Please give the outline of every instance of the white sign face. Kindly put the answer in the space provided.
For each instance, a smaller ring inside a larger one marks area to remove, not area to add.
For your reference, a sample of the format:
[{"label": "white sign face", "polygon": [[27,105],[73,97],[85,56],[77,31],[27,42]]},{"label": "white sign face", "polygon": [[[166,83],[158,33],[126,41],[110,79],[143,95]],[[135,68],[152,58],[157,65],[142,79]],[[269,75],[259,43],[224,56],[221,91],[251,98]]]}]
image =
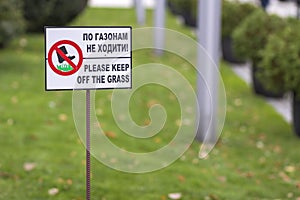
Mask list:
[{"label": "white sign face", "polygon": [[128,26],[120,27],[45,27],[45,76],[45,88],[47,91],[54,90],[93,89],[103,89],[126,88],[131,88],[132,84],[132,28]]}]

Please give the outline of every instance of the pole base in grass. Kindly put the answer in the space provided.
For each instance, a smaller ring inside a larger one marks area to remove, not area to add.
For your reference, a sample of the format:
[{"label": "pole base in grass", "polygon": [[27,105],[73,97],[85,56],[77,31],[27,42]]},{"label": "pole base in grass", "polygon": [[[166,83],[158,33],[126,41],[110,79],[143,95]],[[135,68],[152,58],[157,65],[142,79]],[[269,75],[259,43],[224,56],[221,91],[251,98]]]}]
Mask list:
[{"label": "pole base in grass", "polygon": [[284,92],[278,91],[280,92],[274,92],[267,89],[264,86],[261,82],[260,79],[259,81],[255,75],[258,70],[258,68],[255,63],[254,65],[253,63],[252,68],[252,77],[253,89],[255,93],[255,94],[265,96],[263,97],[278,98],[282,98],[284,96]]},{"label": "pole base in grass", "polygon": [[293,126],[295,134],[299,137],[300,137],[300,100],[296,98],[296,94],[294,94],[292,102],[292,104],[293,108],[292,106],[293,111],[292,109],[293,119]]},{"label": "pole base in grass", "polygon": [[233,51],[232,38],[230,37],[226,37],[222,38],[222,51],[223,59],[228,62],[236,64],[241,64],[247,62],[244,60],[239,58],[235,55]]}]

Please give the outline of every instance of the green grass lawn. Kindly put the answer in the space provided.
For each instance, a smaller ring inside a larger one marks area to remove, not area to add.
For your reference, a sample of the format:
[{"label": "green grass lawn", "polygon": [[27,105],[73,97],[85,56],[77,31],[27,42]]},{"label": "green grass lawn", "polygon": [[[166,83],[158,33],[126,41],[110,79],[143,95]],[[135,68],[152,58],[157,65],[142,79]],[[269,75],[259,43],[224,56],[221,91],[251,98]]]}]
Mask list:
[{"label": "green grass lawn", "polygon": [[[294,136],[290,126],[263,99],[252,94],[251,89],[233,73],[229,66],[222,62],[221,73],[225,84],[227,96],[227,116],[220,140],[207,159],[198,160],[199,143],[195,141],[186,153],[172,165],[159,171],[143,174],[131,174],[115,171],[92,159],[92,200],[131,200],[135,199],[150,200],[168,200],[168,193],[182,193],[182,200],[216,199],[297,199],[300,195],[300,140]],[[16,40],[6,49],[0,50],[0,169],[0,200],[42,200],[46,199],[85,200],[85,150],[78,137],[72,115],[72,92],[44,92],[44,35],[28,34]],[[111,141],[130,150],[142,152],[161,147],[171,136],[167,133],[173,131],[175,123],[179,116],[176,102],[170,102],[164,95],[171,95],[162,88],[153,89],[145,87],[138,91],[131,104],[136,106],[131,111],[133,119],[139,124],[147,123],[147,103],[153,99],[163,104],[170,113],[166,128],[158,136],[140,144],[138,140],[126,137],[115,126],[111,116],[110,103],[111,90],[97,91],[98,113],[99,121],[105,130],[110,132]],[[74,25],[131,25],[136,28],[134,10],[88,8],[78,19],[73,22]],[[195,72],[192,68],[182,67],[188,65],[185,61],[167,54],[160,58],[154,57],[150,51],[133,52],[134,65],[150,62],[159,62],[172,66],[176,64],[184,75],[189,78],[191,83],[195,83]],[[166,26],[192,36],[191,30],[178,25],[174,17],[168,16]],[[60,191],[55,195],[48,195],[50,188],[56,188]],[[147,25],[151,25],[152,13],[147,11]],[[31,170],[30,163],[34,166]]]}]

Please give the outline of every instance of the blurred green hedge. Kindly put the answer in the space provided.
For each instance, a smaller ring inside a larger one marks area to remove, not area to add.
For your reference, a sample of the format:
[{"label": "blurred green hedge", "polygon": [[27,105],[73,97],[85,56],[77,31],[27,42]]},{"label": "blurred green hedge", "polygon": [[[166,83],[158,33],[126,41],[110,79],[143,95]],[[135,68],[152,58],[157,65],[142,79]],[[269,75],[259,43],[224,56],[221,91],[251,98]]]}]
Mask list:
[{"label": "blurred green hedge", "polygon": [[196,0],[168,0],[168,6],[170,10],[174,15],[178,15],[182,17],[186,26],[196,27],[197,20],[197,9],[198,1]]},{"label": "blurred green hedge", "polygon": [[75,18],[79,14],[82,12],[87,5],[87,0],[23,0],[23,5],[24,17],[27,23],[27,31],[32,32],[42,32],[45,25],[52,26],[61,26],[65,25]]},{"label": "blurred green hedge", "polygon": [[43,28],[45,25],[50,26],[62,26],[67,24],[71,21],[84,10],[87,5],[88,0],[21,0],[0,0],[0,48],[4,47],[14,38],[21,34],[25,31],[30,32],[43,32]]},{"label": "blurred green hedge", "polygon": [[2,48],[6,46],[12,39],[20,34],[24,31],[25,25],[22,14],[22,2],[19,0],[0,0],[0,48]]}]

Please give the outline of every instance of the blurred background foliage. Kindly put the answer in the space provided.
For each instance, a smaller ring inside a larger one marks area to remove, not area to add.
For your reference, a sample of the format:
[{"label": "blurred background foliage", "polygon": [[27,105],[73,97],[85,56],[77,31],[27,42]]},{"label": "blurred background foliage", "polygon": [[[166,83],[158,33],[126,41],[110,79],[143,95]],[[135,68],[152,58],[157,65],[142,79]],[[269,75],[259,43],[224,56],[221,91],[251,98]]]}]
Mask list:
[{"label": "blurred background foliage", "polygon": [[5,47],[12,39],[25,32],[43,32],[43,27],[47,25],[48,26],[61,26],[65,25],[70,22],[79,14],[86,8],[88,0],[74,0],[70,1],[52,0],[0,0],[0,48]]}]

